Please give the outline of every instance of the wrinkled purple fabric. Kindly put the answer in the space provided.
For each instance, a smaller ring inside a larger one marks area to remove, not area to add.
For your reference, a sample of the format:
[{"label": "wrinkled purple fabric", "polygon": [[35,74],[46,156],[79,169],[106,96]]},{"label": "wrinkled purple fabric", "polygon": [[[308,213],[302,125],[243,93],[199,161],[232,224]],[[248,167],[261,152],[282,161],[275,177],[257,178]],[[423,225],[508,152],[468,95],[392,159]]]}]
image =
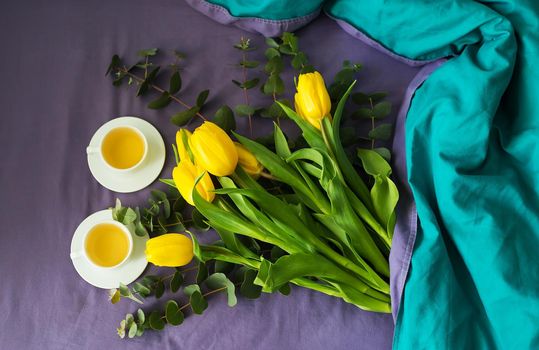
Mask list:
[{"label": "wrinkled purple fabric", "polygon": [[[219,24],[193,10],[186,3],[169,0],[151,3],[141,0],[95,1],[89,2],[68,0],[34,1],[30,3],[4,3],[0,18],[0,35],[3,51],[0,135],[2,158],[0,165],[1,210],[0,219],[4,226],[0,234],[0,273],[2,277],[0,295],[0,349],[108,349],[113,348],[210,349],[341,349],[348,348],[387,349],[391,347],[393,324],[391,316],[365,312],[334,298],[295,287],[288,298],[278,294],[264,295],[254,302],[240,297],[237,307],[229,308],[222,294],[209,298],[209,308],[203,316],[188,316],[182,326],[159,332],[150,332],[135,340],[120,340],[114,330],[127,312],[134,312],[138,305],[125,301],[113,306],[108,303],[106,291],[94,288],[79,278],[69,259],[70,239],[77,225],[89,214],[112,205],[116,196],[129,205],[143,205],[149,193],[149,188],[133,194],[118,195],[103,188],[92,178],[86,162],[85,149],[94,131],[105,122],[120,115],[138,115],[156,125],[168,145],[173,142],[176,129],[167,119],[179,109],[172,106],[160,112],[146,109],[149,98],[136,99],[134,88],[115,89],[103,74],[111,56],[116,52],[131,63],[138,49],[152,47],[183,50],[188,56],[183,69],[183,98],[192,102],[199,91],[208,87],[211,91],[206,111],[209,116],[223,103],[234,105],[243,102],[243,95],[229,80],[241,78],[241,71],[234,67],[240,53],[231,46],[242,36],[251,37],[257,46],[264,46],[262,37]],[[419,71],[380,52],[346,34],[332,20],[322,16],[298,32],[301,46],[324,75],[332,77],[344,59],[361,62],[365,67],[358,77],[362,91],[387,90],[396,116],[408,86]],[[170,151],[161,177],[169,177],[173,161]],[[256,133],[261,134],[270,127],[269,121],[256,121]],[[149,311],[163,302],[151,299],[142,308]],[[253,101],[266,102],[257,92],[252,90]],[[247,134],[246,123],[243,119],[239,129]],[[287,79],[288,92],[293,90],[290,75]],[[262,51],[257,51],[252,58],[262,58]],[[176,298],[185,301],[179,292]]]}]

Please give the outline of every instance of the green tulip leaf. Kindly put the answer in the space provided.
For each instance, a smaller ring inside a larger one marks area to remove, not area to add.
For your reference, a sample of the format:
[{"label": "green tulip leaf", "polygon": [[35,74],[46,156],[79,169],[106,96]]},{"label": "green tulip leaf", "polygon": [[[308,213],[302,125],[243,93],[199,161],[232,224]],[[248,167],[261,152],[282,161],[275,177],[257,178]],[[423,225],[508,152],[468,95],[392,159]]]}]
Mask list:
[{"label": "green tulip leaf", "polygon": [[361,161],[364,169],[366,173],[372,176],[380,175],[388,177],[387,176],[391,175],[392,171],[391,167],[387,161],[377,152],[373,150],[365,149],[358,149],[357,154]]},{"label": "green tulip leaf", "polygon": [[278,101],[277,102],[281,107],[288,117],[294,121],[298,125],[302,131],[302,135],[310,146],[316,148],[324,148],[326,147],[320,131],[306,121],[288,106]]},{"label": "green tulip leaf", "polygon": [[[332,125],[330,125],[328,120],[324,119],[322,124],[330,138],[330,142],[334,152],[337,163],[346,181],[351,188],[365,204],[370,209],[372,205],[370,198],[370,194],[365,184],[357,172],[348,158],[342,146],[340,135],[340,125],[342,118],[345,105],[348,97],[355,84],[355,80],[349,87],[339,102],[335,111]],[[329,133],[331,129],[333,133]]]},{"label": "green tulip leaf", "polygon": [[385,225],[390,239],[393,235],[393,233],[396,217],[395,209],[399,198],[399,193],[397,188],[393,181],[386,176],[382,175],[377,175],[375,178],[375,183],[372,188],[371,193],[374,207],[377,215]]},{"label": "green tulip leaf", "polygon": [[232,307],[237,304],[237,299],[235,293],[235,287],[234,283],[227,278],[225,274],[221,273],[214,273],[205,280],[205,284],[210,288],[214,290],[221,289],[226,289],[227,294],[228,306]]},{"label": "green tulip leaf", "polygon": [[277,155],[283,158],[286,158],[290,156],[291,152],[286,138],[280,127],[275,122],[274,125],[274,139],[275,147]]}]

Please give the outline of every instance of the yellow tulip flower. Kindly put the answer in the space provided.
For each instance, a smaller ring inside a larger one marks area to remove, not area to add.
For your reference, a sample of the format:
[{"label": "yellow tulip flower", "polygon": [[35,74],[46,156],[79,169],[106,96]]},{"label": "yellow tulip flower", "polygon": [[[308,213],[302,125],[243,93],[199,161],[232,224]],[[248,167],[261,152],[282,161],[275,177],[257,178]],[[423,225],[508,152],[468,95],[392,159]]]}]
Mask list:
[{"label": "yellow tulip flower", "polygon": [[314,126],[319,129],[321,120],[325,117],[330,117],[331,105],[331,101],[322,76],[319,72],[314,72],[312,73],[300,74],[297,86],[297,92],[295,95],[295,109],[298,114]]},{"label": "yellow tulip flower", "polygon": [[187,265],[193,259],[193,244],[190,238],[182,234],[172,233],[166,234],[149,239],[146,243],[146,247],[145,254],[148,261],[157,266],[176,267]]},{"label": "yellow tulip flower", "polygon": [[[196,179],[205,171],[198,166],[193,164],[189,158],[186,158],[181,160],[179,164],[173,170],[172,176],[176,186],[182,196],[189,204],[194,205],[192,194]],[[199,182],[196,187],[196,189],[201,196],[203,198],[209,202],[213,201],[215,196],[213,183],[208,173],[206,173]]]},{"label": "yellow tulip flower", "polygon": [[263,167],[253,154],[246,148],[241,144],[237,142],[234,142],[238,155],[238,162],[241,167],[250,175],[256,178],[259,176],[263,169]]},{"label": "yellow tulip flower", "polygon": [[[192,134],[189,130],[185,129],[180,129],[176,134],[176,144],[178,152],[179,158],[180,160],[189,158],[188,147],[188,142]],[[184,142],[187,141],[187,143]]]},{"label": "yellow tulip flower", "polygon": [[238,154],[233,142],[226,132],[214,123],[206,121],[199,127],[195,130],[189,140],[189,145],[196,162],[196,164],[216,176],[227,176],[234,172],[238,162]]}]

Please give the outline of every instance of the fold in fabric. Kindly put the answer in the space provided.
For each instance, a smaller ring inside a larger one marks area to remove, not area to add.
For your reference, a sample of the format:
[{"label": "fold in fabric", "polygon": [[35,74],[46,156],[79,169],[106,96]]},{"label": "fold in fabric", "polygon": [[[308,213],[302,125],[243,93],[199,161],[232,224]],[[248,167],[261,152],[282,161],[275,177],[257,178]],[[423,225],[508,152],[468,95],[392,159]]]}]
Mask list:
[{"label": "fold in fabric", "polygon": [[420,221],[420,227],[396,327],[394,349],[539,349],[539,293],[539,147],[539,90],[533,85],[538,81],[538,70],[532,61],[537,60],[539,44],[538,12],[539,4],[530,2],[502,1],[480,3],[472,1],[373,1],[341,0],[330,3],[327,8],[331,15],[349,23],[394,52],[412,59],[427,60],[448,56],[452,57],[431,75],[416,92],[408,113],[406,125],[406,147],[409,183],[412,189]]},{"label": "fold in fabric", "polygon": [[278,36],[287,31],[292,32],[306,25],[319,15],[322,5],[323,0],[318,0],[295,2],[293,4],[288,1],[260,1],[224,0],[214,0],[210,1],[200,0],[186,0],[187,3],[200,12],[209,17],[222,24],[229,25],[233,25],[244,30],[261,34],[266,37],[273,37]]}]

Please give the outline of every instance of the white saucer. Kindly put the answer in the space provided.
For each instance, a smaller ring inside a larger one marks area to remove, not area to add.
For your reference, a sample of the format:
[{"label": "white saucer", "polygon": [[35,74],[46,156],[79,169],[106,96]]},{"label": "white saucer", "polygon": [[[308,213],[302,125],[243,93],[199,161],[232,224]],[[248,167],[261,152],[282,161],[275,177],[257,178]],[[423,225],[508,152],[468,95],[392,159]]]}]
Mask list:
[{"label": "white saucer", "polygon": [[116,192],[123,193],[135,192],[144,188],[151,184],[159,175],[164,165],[166,153],[164,142],[158,130],[148,122],[142,119],[134,117],[119,117],[108,122],[101,126],[94,134],[90,142],[89,147],[99,147],[99,142],[104,134],[114,127],[127,125],[138,128],[144,135],[147,139],[148,145],[148,151],[147,158],[141,166],[131,171],[123,173],[117,173],[110,169],[104,162],[99,153],[91,153],[87,155],[89,167],[92,174],[99,183],[106,188]]},{"label": "white saucer", "polygon": [[[128,284],[136,280],[142,273],[145,269],[148,263],[144,253],[146,242],[149,238],[148,235],[141,237],[131,232],[133,239],[133,249],[130,257],[123,264],[116,268],[106,269],[95,267],[83,257],[71,259],[76,270],[82,278],[93,286],[106,289],[118,288],[120,282]],[[95,212],[80,223],[73,236],[71,244],[71,253],[82,251],[84,243],[83,239],[86,232],[92,227],[98,223],[112,219],[112,210],[109,209]]]}]

